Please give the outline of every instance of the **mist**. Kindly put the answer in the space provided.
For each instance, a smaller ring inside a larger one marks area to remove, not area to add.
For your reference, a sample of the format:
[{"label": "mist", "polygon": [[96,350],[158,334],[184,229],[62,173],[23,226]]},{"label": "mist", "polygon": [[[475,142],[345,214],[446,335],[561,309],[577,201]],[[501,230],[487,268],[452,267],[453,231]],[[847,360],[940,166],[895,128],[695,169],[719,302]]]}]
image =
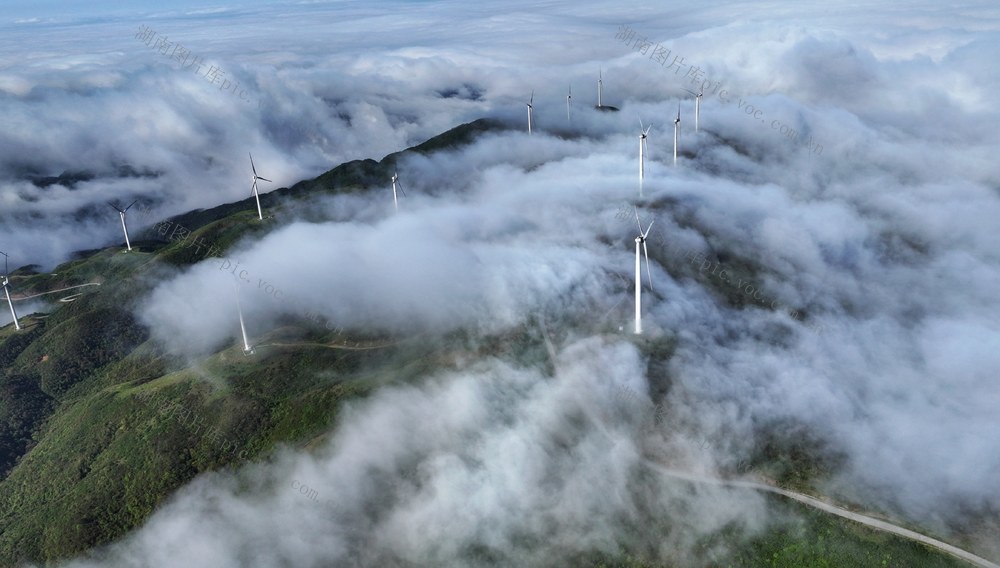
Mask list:
[{"label": "mist", "polygon": [[[956,533],[972,511],[996,517],[1000,501],[999,386],[1000,310],[990,283],[1000,281],[1000,173],[997,110],[990,103],[999,84],[996,8],[982,2],[953,9],[914,2],[903,12],[877,1],[856,8],[708,3],[677,13],[646,2],[612,18],[597,3],[465,6],[451,1],[377,9],[345,4],[260,4],[207,18],[175,12],[115,16],[79,26],[83,49],[60,38],[0,67],[1,115],[11,128],[0,134],[0,246],[17,263],[52,267],[77,249],[118,243],[121,228],[106,201],[144,199],[161,215],[247,198],[250,152],[271,190],[315,176],[348,159],[381,158],[476,117],[496,117],[511,126],[460,149],[404,158],[396,165],[407,192],[394,215],[390,185],[317,203],[336,222],[296,222],[172,275],[143,301],[138,314],[165,351],[195,358],[237,339],[236,280],[250,335],[263,337],[284,316],[319,312],[334,324],[368,333],[402,334],[466,329],[480,336],[533,324],[535,314],[575,321],[603,318],[630,331],[635,227],[630,202],[652,229],[649,242],[653,291],[643,291],[643,326],[678,343],[668,369],[673,386],[665,398],[651,391],[646,362],[627,335],[574,329],[555,335],[554,376],[503,358],[484,360],[352,403],[321,451],[282,450],[268,461],[198,478],[124,541],[72,565],[354,565],[457,564],[482,546],[512,565],[547,565],[588,550],[612,551],[627,538],[658,557],[696,558],[693,542],[737,519],[751,532],[763,530],[766,507],[754,493],[670,482],[646,471],[652,461],[710,476],[721,476],[771,436],[807,434],[837,466],[822,491],[947,536]],[[140,22],[178,39],[239,77],[252,104],[208,84],[134,38]],[[699,133],[693,131],[693,83],[614,37],[625,26],[666,46],[722,86],[702,100]],[[652,434],[640,431],[640,412],[613,398],[623,385],[642,395],[641,407],[662,404],[667,418]],[[675,533],[629,535],[623,528],[666,516],[681,526]],[[641,199],[638,184],[638,119],[652,127]],[[94,171],[92,180],[39,187],[30,177]],[[5,23],[5,44],[29,38],[27,30],[56,23]],[[676,168],[672,159],[672,121],[681,104],[681,152]],[[603,74],[605,102],[621,112],[595,113],[597,68]],[[744,279],[754,284],[735,307],[722,294]],[[533,135],[526,135],[525,103],[534,90]],[[351,22],[332,35],[323,22]],[[573,104],[567,121],[565,95],[572,84]]]}]

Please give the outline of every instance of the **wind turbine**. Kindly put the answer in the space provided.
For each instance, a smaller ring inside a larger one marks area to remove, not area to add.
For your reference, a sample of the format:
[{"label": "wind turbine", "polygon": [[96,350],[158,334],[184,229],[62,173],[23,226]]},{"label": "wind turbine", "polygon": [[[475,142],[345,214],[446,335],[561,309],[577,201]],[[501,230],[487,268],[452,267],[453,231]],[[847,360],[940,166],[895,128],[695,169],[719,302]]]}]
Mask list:
[{"label": "wind turbine", "polygon": [[695,129],[697,133],[699,130],[700,108],[700,102],[703,96],[703,89],[700,89],[698,93],[685,89],[686,91],[695,96]]},{"label": "wind turbine", "polygon": [[678,103],[678,109],[676,117],[674,121],[674,136],[673,159],[673,163],[676,167],[677,160],[678,148],[680,132],[680,103]]},{"label": "wind turbine", "polygon": [[239,282],[234,275],[234,282],[236,290],[236,300],[238,311],[241,330],[244,348],[243,348],[244,355],[249,355],[254,354],[254,350],[249,343],[239,298],[240,288]]},{"label": "wind turbine", "polygon": [[640,192],[644,181],[644,159],[647,148],[647,137],[652,125],[650,127],[644,128],[640,117],[639,119],[641,132],[639,138],[639,166]]},{"label": "wind turbine", "polygon": [[528,128],[529,136],[532,132],[532,115],[533,107],[532,105],[533,101],[533,90],[532,90],[530,98],[527,104]]},{"label": "wind turbine", "polygon": [[116,204],[109,202],[109,205],[119,212],[128,251],[132,251],[130,244],[127,228],[125,217],[126,211],[134,205],[138,201],[136,200],[131,203],[130,205],[123,209],[119,208]]},{"label": "wind turbine", "polygon": [[262,213],[257,185],[258,180],[264,181],[271,182],[271,180],[258,176],[252,159],[252,154],[250,154],[251,167],[253,172],[252,195],[255,197],[259,216],[259,220],[263,220]]},{"label": "wind turbine", "polygon": [[5,258],[5,268],[2,281],[2,284],[6,297],[12,316],[16,331],[17,330],[21,330],[16,312],[13,306],[8,287],[9,282],[8,275],[8,268],[7,254],[0,251],[0,254],[3,254]]},{"label": "wind turbine", "polygon": [[598,92],[598,103],[597,108],[599,109],[603,107],[602,100],[603,90],[602,71],[600,67],[599,68]]},{"label": "wind turbine", "polygon": [[569,85],[568,94],[566,98],[567,114],[567,120],[571,125],[571,116],[570,111],[572,95],[571,92],[571,85]]},{"label": "wind turbine", "polygon": [[401,183],[398,183],[398,175],[394,169],[394,171],[392,178],[393,197],[394,201],[395,212],[398,213],[397,190],[397,185],[400,192],[405,196],[405,192],[402,190]]},{"label": "wind turbine", "polygon": [[646,238],[654,221],[651,221],[644,232],[642,228],[636,208],[635,213],[636,219],[639,230],[639,235],[635,239],[636,246],[635,251],[635,325],[634,334],[642,334],[641,315],[641,276],[640,253],[640,243],[642,246],[642,250],[646,260],[646,269],[649,280],[649,285],[652,292],[652,284],[648,258],[648,253],[646,245]]}]

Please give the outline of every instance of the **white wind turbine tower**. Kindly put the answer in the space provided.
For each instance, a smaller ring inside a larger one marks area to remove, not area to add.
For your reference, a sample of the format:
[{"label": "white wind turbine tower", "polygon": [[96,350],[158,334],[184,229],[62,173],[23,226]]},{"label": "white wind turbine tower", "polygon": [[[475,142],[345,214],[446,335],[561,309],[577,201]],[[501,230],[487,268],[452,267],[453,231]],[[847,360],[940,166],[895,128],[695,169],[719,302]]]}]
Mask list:
[{"label": "white wind turbine tower", "polygon": [[252,177],[253,181],[252,186],[252,194],[255,198],[258,211],[259,219],[262,220],[262,211],[259,199],[257,184],[258,180],[264,181],[271,182],[271,180],[258,176],[252,159],[252,154],[250,154],[250,158],[253,175]]},{"label": "white wind turbine tower", "polygon": [[572,95],[571,92],[571,85],[569,85],[568,94],[566,98],[567,116],[567,120],[571,125],[571,115],[570,111]]},{"label": "white wind turbine tower", "polygon": [[397,185],[400,192],[405,196],[405,193],[402,189],[401,183],[398,183],[398,174],[395,170],[391,179],[392,181],[393,196],[395,212],[398,213],[397,189]]},{"label": "white wind turbine tower", "polygon": [[695,96],[695,131],[698,132],[699,131],[700,111],[700,103],[703,96],[703,89],[700,89],[698,93],[685,89],[686,91]]},{"label": "white wind turbine tower", "polygon": [[678,109],[676,117],[674,121],[674,135],[673,158],[673,162],[675,166],[677,162],[678,148],[680,132],[680,104],[678,104]]},{"label": "white wind turbine tower", "polygon": [[530,98],[527,104],[528,128],[529,136],[532,132],[532,115],[533,107],[532,105],[533,101],[533,90],[532,90]]},{"label": "white wind turbine tower", "polygon": [[254,354],[254,350],[249,343],[239,298],[240,290],[239,282],[234,275],[234,282],[236,290],[235,294],[242,336],[243,344],[243,350],[245,355],[249,355]]},{"label": "white wind turbine tower", "polygon": [[642,251],[646,260],[646,270],[650,288],[652,292],[652,285],[646,243],[646,238],[654,221],[651,221],[648,227],[643,231],[638,215],[637,210],[635,210],[635,214],[640,235],[635,238],[636,247],[635,250],[635,325],[634,334],[642,334],[641,313],[641,276],[640,253],[640,243],[642,246]]},{"label": "white wind turbine tower", "polygon": [[7,254],[0,251],[0,254],[3,254],[5,258],[5,268],[2,280],[2,284],[6,297],[16,330],[21,330],[16,312],[13,306],[8,287],[9,282],[8,275],[8,269]]},{"label": "white wind turbine tower", "polygon": [[130,205],[123,209],[119,208],[116,204],[109,202],[109,205],[119,212],[124,234],[128,251],[132,251],[130,244],[127,228],[126,222],[125,218],[127,210],[133,206],[137,201],[137,200],[131,203]]},{"label": "white wind turbine tower", "polygon": [[602,101],[603,90],[602,71],[600,67],[599,68],[598,92],[598,103],[597,108],[601,108],[603,106]]},{"label": "white wind turbine tower", "polygon": [[652,125],[650,127],[644,128],[640,117],[639,121],[640,123],[639,150],[639,168],[640,190],[641,195],[642,185],[644,181],[644,160],[647,149],[647,137]]}]

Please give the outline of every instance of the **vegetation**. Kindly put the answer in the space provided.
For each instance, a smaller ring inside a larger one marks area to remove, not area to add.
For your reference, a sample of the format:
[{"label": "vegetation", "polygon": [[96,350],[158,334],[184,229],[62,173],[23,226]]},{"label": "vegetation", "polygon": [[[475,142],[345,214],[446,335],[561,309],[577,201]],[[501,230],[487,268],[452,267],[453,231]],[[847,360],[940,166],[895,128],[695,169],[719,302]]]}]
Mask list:
[{"label": "vegetation", "polygon": [[[0,328],[0,564],[58,560],[120,537],[141,525],[164,499],[200,473],[232,467],[266,455],[282,443],[306,447],[329,433],[345,401],[365,396],[386,383],[416,381],[427,373],[446,368],[458,353],[466,357],[513,353],[527,365],[547,365],[548,359],[538,323],[474,341],[463,331],[442,337],[384,338],[359,337],[360,330],[347,331],[350,340],[390,339],[368,350],[337,348],[345,337],[291,317],[265,337],[254,358],[246,358],[237,346],[224,348],[194,363],[160,353],[132,310],[164,273],[211,256],[222,256],[238,241],[272,231],[275,223],[259,223],[250,200],[174,216],[167,232],[164,224],[145,231],[130,254],[118,248],[82,252],[47,275],[23,268],[12,275],[18,293],[33,294],[92,283],[53,297],[81,294],[74,301],[59,304],[49,316],[25,314],[23,332]],[[953,560],[902,540],[872,532],[792,504],[778,502],[773,505],[797,520],[778,524],[762,536],[746,536],[738,526],[703,541],[704,558],[683,560],[694,565],[765,566],[953,566]],[[262,196],[265,206],[272,211],[319,194],[361,190],[387,180],[400,153],[378,162],[367,160],[346,163],[323,175]],[[766,444],[754,464],[786,482],[803,486],[830,467],[806,435]],[[635,541],[626,541],[615,554],[595,553],[573,559],[572,565],[621,567],[689,565],[651,563]],[[675,346],[669,338],[639,345],[649,359],[658,397],[670,394],[669,360]],[[478,121],[456,128],[408,151],[429,152],[465,145],[478,134],[502,127],[493,121]],[[484,549],[469,552],[487,565],[500,554]],[[670,531],[668,519],[632,530]]]}]

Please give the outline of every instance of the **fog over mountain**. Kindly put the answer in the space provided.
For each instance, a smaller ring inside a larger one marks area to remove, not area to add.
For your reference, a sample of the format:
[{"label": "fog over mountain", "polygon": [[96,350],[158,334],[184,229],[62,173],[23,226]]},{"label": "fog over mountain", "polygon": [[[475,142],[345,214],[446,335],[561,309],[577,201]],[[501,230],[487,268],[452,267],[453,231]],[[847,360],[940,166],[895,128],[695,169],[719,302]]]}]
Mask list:
[{"label": "fog over mountain", "polygon": [[[121,242],[118,216],[105,201],[139,202],[153,210],[130,223],[137,230],[169,215],[248,197],[250,151],[268,191],[316,176],[349,159],[380,159],[477,117],[497,118],[511,125],[451,151],[403,157],[397,166],[406,194],[393,215],[390,186],[325,198],[316,203],[334,222],[289,221],[270,234],[167,276],[137,311],[159,345],[172,354],[196,358],[233,339],[233,276],[245,272],[240,293],[251,334],[274,327],[283,315],[318,312],[337,325],[404,335],[468,330],[475,336],[528,326],[552,331],[553,375],[502,355],[468,362],[409,386],[390,386],[348,407],[326,445],[312,453],[285,448],[269,462],[199,477],[125,540],[69,566],[193,566],[461,565],[466,554],[489,549],[508,565],[546,565],[588,549],[612,550],[623,532],[659,557],[692,558],[696,539],[735,520],[762,531],[769,508],[755,493],[665,480],[648,467],[652,462],[717,477],[753,455],[768,434],[810,440],[836,467],[823,491],[949,537],[971,522],[1000,517],[1000,309],[993,286],[1000,281],[1000,139],[995,94],[1000,86],[1000,8],[986,2],[958,4],[864,2],[843,6],[705,2],[681,9],[644,1],[619,10],[594,2],[297,2],[62,12],[24,3],[0,25],[0,247],[16,266],[36,264],[48,270],[78,250]],[[668,396],[650,390],[645,355],[630,341],[636,202],[644,223],[654,221],[649,241],[653,290],[643,293],[644,324],[650,335],[676,337]],[[228,91],[134,37],[143,25],[184,46],[242,86]],[[622,39],[625,28],[668,48],[687,65],[679,74]],[[699,132],[694,132],[691,64],[720,86],[702,98]],[[638,198],[638,116],[651,128],[643,198]],[[633,531],[667,515],[685,527],[669,536]],[[672,165],[673,118],[681,102],[681,157]],[[666,419],[651,432],[642,428],[643,413],[659,403]],[[594,112],[598,68],[604,77],[604,101],[618,113]],[[738,310],[723,300],[718,288],[734,291],[747,304]],[[533,90],[533,135],[521,130]],[[595,331],[606,322],[624,327],[619,336]],[[625,386],[639,394],[632,402],[614,396]],[[574,104],[567,121],[565,97],[571,84]],[[996,543],[977,543],[1000,559]]]}]

